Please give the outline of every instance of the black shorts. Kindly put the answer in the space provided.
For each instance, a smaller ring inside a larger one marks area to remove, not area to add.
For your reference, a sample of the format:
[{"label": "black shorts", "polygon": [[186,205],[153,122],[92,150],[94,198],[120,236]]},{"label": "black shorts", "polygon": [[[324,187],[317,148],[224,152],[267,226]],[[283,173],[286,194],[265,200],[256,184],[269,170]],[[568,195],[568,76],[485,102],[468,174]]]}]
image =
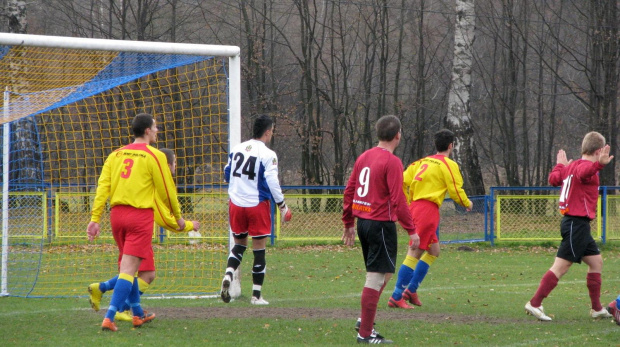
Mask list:
[{"label": "black shorts", "polygon": [[585,256],[599,255],[600,251],[595,241],[591,235],[590,221],[591,220],[585,217],[563,216],[561,223],[561,232],[562,240],[557,253],[557,257],[575,263],[581,263],[582,258]]},{"label": "black shorts", "polygon": [[366,269],[367,272],[388,273],[394,273],[395,269],[397,250],[398,247],[396,226],[394,222],[367,220],[358,218],[357,227],[358,237],[361,243]]}]

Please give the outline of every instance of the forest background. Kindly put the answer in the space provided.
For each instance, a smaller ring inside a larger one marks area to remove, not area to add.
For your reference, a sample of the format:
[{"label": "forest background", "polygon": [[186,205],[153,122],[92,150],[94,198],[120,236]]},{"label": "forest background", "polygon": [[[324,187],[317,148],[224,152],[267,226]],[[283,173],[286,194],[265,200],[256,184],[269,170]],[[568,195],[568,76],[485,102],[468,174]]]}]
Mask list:
[{"label": "forest background", "polygon": [[[270,146],[279,154],[283,185],[344,185],[356,156],[375,144],[373,124],[381,115],[394,114],[403,122],[403,138],[396,152],[405,165],[433,152],[432,134],[441,128],[449,128],[457,134],[454,158],[460,163],[468,195],[484,195],[490,186],[545,186],[558,149],[565,149],[570,159],[580,157],[580,140],[587,131],[601,131],[612,148],[612,154],[618,153],[618,2],[601,0],[358,0],[228,0],[38,0],[28,1],[0,0],[0,32],[113,39],[232,45],[241,47],[243,139],[250,137],[251,116],[265,112],[276,118],[276,133]],[[615,160],[601,172],[601,185],[616,185]]]}]

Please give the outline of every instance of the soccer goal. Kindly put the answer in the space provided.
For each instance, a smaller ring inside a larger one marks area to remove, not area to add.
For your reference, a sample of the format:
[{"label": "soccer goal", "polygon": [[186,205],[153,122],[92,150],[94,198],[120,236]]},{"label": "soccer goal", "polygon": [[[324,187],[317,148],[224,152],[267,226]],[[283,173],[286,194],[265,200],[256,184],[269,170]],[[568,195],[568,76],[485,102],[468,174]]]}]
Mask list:
[{"label": "soccer goal", "polygon": [[145,112],[154,115],[160,129],[156,146],[173,149],[177,156],[176,181],[184,219],[202,222],[200,236],[168,232],[156,226],[153,241],[158,278],[147,294],[154,296],[199,296],[217,293],[226,265],[230,237],[227,213],[227,196],[223,172],[229,148],[240,142],[240,49],[235,46],[145,42],[12,34],[0,34],[0,87],[4,94],[2,106],[2,252],[1,295],[32,297],[85,296],[88,283],[107,280],[117,274],[118,253],[109,227],[109,215],[101,218],[102,234],[94,243],[89,243],[85,232],[98,178],[105,159],[111,151],[132,141],[130,123],[135,114]]}]

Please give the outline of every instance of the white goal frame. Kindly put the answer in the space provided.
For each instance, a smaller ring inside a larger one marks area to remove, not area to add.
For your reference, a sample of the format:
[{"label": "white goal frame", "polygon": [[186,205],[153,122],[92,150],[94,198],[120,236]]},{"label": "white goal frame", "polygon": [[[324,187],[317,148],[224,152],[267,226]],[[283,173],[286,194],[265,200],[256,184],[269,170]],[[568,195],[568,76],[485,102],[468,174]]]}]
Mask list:
[{"label": "white goal frame", "polygon": [[[120,51],[140,53],[197,55],[206,56],[228,57],[229,63],[229,72],[228,79],[229,89],[228,93],[229,103],[229,150],[241,142],[241,75],[240,48],[236,46],[178,43],[116,40],[20,34],[0,33],[0,45],[41,47],[54,48],[111,51]],[[1,273],[2,285],[0,289],[0,296],[8,296],[8,244],[8,207],[9,154],[9,141],[4,141],[3,150],[3,165],[4,170],[2,194],[2,248]],[[8,121],[10,113],[10,105],[5,104],[3,118],[4,123],[3,127],[5,139],[9,138],[10,125]],[[230,292],[236,299],[240,294],[240,287],[239,276],[236,275]],[[234,245],[232,234],[229,230],[229,249]]]}]

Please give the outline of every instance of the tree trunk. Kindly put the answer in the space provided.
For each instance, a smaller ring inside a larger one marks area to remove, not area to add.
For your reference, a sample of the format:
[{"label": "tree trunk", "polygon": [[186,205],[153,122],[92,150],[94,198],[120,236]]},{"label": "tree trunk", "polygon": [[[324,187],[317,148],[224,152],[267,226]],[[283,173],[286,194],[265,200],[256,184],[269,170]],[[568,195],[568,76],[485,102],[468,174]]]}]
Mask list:
[{"label": "tree trunk", "polygon": [[[616,2],[600,0],[592,0],[590,9],[593,23],[592,27],[591,62],[591,67],[588,71],[592,87],[590,95],[590,124],[592,128],[604,135],[612,149],[616,149],[616,142],[617,124],[616,120],[618,85],[618,25],[617,6]],[[615,161],[611,161],[600,173],[600,185],[615,185]]]},{"label": "tree trunk", "polygon": [[452,72],[452,80],[448,104],[448,110],[445,122],[447,127],[455,132],[456,138],[453,154],[456,161],[461,165],[464,181],[464,188],[469,195],[484,195],[485,191],[476,147],[471,119],[470,101],[471,81],[471,68],[473,60],[472,49],[474,38],[475,15],[474,10],[474,0],[456,0],[456,6],[457,14],[455,30],[455,48]]}]

